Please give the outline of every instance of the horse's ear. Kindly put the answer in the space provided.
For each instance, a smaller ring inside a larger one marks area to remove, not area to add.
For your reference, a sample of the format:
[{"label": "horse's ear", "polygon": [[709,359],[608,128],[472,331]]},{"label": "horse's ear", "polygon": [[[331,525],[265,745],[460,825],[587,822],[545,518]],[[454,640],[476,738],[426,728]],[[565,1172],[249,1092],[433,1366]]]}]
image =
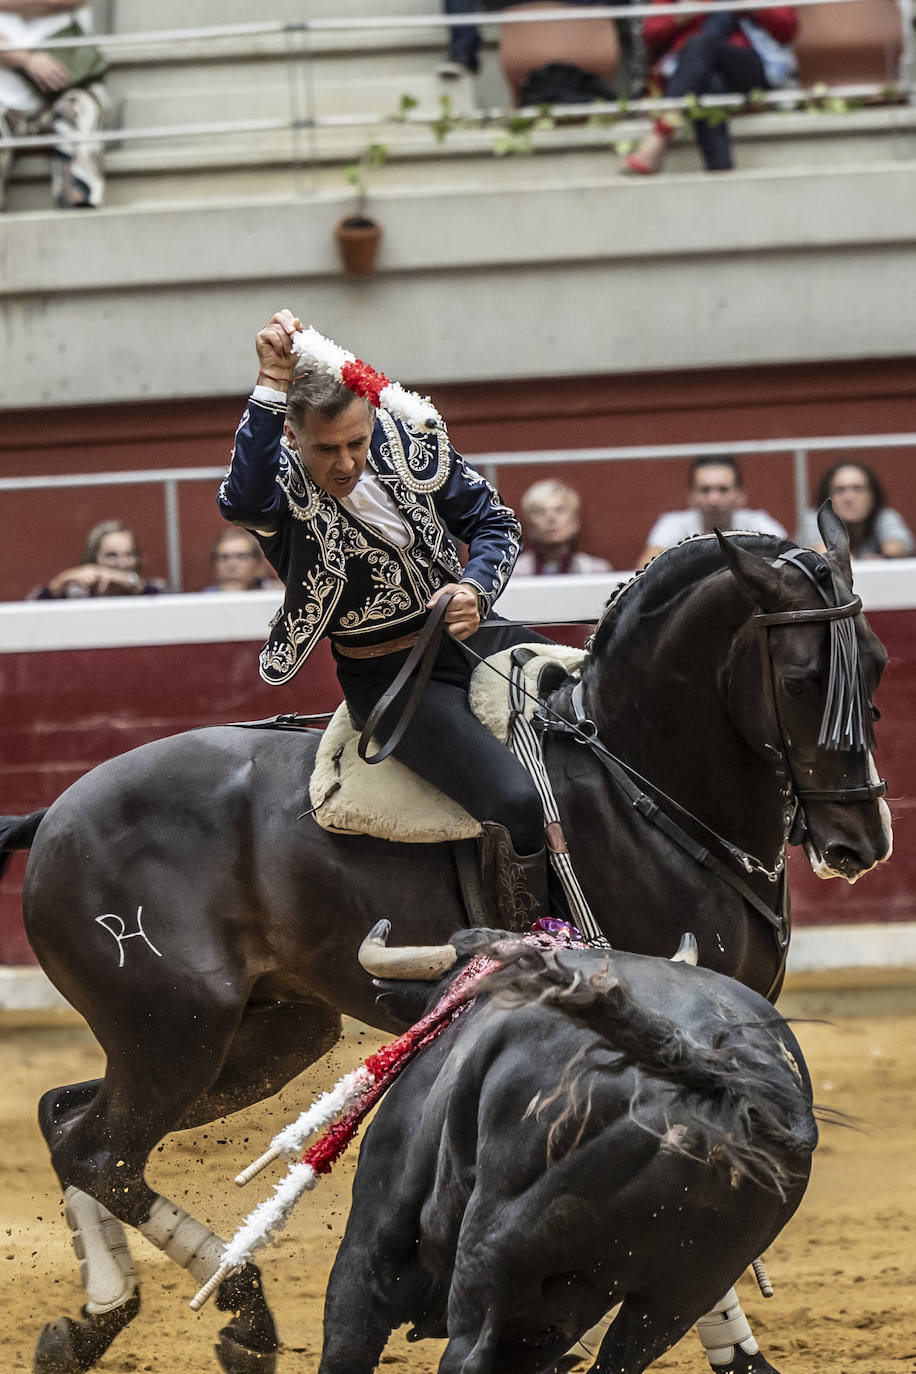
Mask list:
[{"label": "horse's ear", "polygon": [[835,512],[829,497],[820,507],[817,513],[817,522],[825,547],[828,559],[835,572],[839,574],[845,585],[851,589],[853,580],[850,560],[848,534],[845,524]]},{"label": "horse's ear", "polygon": [[752,605],[767,610],[774,610],[780,607],[783,597],[779,574],[768,562],[729,539],[717,527],[714,531],[727,566]]}]

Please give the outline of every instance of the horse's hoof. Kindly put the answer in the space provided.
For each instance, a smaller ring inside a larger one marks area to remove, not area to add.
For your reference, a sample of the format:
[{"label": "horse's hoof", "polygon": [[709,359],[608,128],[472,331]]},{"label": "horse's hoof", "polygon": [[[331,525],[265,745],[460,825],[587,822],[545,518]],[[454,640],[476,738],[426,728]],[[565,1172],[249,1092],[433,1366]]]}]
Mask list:
[{"label": "horse's hoof", "polygon": [[228,1374],[276,1374],[278,1356],[276,1351],[259,1352],[239,1343],[230,1327],[226,1327],[219,1332],[220,1344],[214,1347],[220,1367]]},{"label": "horse's hoof", "polygon": [[82,1352],[79,1324],[65,1316],[43,1327],[36,1344],[33,1368],[35,1374],[81,1374],[92,1367],[93,1360],[86,1361]]},{"label": "horse's hoof", "polygon": [[140,1292],[136,1291],[127,1301],[109,1312],[101,1314],[83,1314],[83,1320],[76,1321],[66,1316],[44,1326],[36,1344],[33,1368],[34,1374],[84,1374],[100,1359],[116,1336],[138,1312],[140,1304]]},{"label": "horse's hoof", "polygon": [[779,1374],[760,1351],[751,1356],[737,1347],[734,1358],[726,1365],[714,1364],[709,1365],[714,1374]]}]

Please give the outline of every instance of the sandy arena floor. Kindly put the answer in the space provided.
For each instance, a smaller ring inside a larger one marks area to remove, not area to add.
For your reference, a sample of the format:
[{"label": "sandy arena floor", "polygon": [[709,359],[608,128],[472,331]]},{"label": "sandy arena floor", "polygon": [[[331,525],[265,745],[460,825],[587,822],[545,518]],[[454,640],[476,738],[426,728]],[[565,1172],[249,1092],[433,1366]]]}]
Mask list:
[{"label": "sandy arena floor", "polygon": [[[798,1214],[766,1257],[777,1296],[765,1303],[751,1281],[743,1280],[742,1296],[760,1345],[783,1374],[916,1374],[916,1015],[912,999],[875,992],[868,1004],[840,1002],[833,1023],[797,1026],[820,1102],[859,1117],[861,1132],[825,1127],[809,1191]],[[34,1338],[43,1321],[78,1311],[82,1297],[56,1183],[35,1120],[36,1101],[45,1088],[97,1076],[102,1057],[82,1025],[26,1025],[0,1021],[4,1069],[0,1171],[0,1345],[2,1374],[31,1370]],[[227,1235],[268,1190],[264,1175],[242,1192],[230,1184],[236,1171],[260,1153],[273,1134],[376,1044],[374,1035],[353,1025],[333,1059],[304,1075],[272,1102],[206,1129],[169,1138],[151,1160],[151,1184]],[[266,1287],[282,1336],[281,1374],[317,1368],[324,1286],[346,1215],[355,1158],[349,1158],[303,1203],[280,1242],[262,1257]],[[218,1368],[210,1349],[221,1318],[212,1305],[196,1316],[187,1307],[195,1284],[137,1236],[131,1243],[141,1274],[143,1309],[97,1367],[102,1370],[194,1374]],[[413,1374],[433,1374],[440,1344],[407,1345],[402,1333],[394,1335],[382,1362]],[[693,1333],[652,1368],[672,1374],[700,1374],[709,1368]],[[809,1001],[802,1009],[815,1015],[820,1006]]]}]

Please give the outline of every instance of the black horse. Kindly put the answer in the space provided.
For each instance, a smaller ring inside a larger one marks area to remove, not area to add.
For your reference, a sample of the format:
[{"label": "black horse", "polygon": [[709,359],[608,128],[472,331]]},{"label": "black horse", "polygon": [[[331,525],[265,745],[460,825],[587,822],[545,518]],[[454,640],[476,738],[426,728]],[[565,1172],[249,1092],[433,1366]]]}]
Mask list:
[{"label": "black horse", "polygon": [[[0,849],[33,846],[22,895],[28,939],[51,980],[88,1021],[108,1057],[105,1079],[53,1089],[41,1099],[40,1122],[78,1230],[84,1195],[147,1236],[199,1278],[213,1271],[216,1239],[150,1190],[143,1173],[149,1153],[167,1132],[204,1123],[271,1095],[335,1044],[342,1012],[386,1029],[402,1028],[375,1005],[374,989],[355,959],[360,939],[380,917],[390,917],[398,943],[440,941],[466,921],[450,845],[412,846],[329,834],[303,813],[318,737],[217,726],[149,744],[91,770],[44,813],[0,830]],[[886,656],[853,597],[845,528],[829,509],[822,513],[826,557],[767,536],[700,537],[662,555],[611,598],[591,643],[578,692],[562,685],[549,701],[556,716],[580,726],[548,737],[547,762],[581,886],[612,945],[639,953],[666,954],[686,927],[696,932],[701,962],[775,998],[786,951],[779,899],[789,827],[820,875],[854,879],[890,855],[890,823],[871,753],[871,702]],[[112,1297],[92,1297],[82,1322],[63,1319],[43,1331],[36,1368],[56,1374],[89,1368],[138,1307],[132,1277]],[[223,1283],[217,1305],[236,1314],[223,1334],[222,1362],[232,1371],[271,1367],[277,1340],[254,1267]]]}]

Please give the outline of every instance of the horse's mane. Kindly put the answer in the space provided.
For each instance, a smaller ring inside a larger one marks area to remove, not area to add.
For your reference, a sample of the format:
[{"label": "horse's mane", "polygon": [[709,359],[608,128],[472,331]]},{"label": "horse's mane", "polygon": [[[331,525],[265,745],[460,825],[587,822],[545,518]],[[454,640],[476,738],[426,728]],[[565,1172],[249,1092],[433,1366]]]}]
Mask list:
[{"label": "horse's mane", "polygon": [[[700,534],[688,538],[657,555],[645,568],[638,571],[626,582],[620,584],[608,600],[588,645],[591,654],[601,653],[611,639],[624,632],[635,620],[666,609],[703,580],[725,567],[717,539],[714,534]],[[741,531],[728,533],[729,539],[761,557],[773,558],[794,547],[794,542],[780,536]]]}]

